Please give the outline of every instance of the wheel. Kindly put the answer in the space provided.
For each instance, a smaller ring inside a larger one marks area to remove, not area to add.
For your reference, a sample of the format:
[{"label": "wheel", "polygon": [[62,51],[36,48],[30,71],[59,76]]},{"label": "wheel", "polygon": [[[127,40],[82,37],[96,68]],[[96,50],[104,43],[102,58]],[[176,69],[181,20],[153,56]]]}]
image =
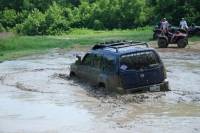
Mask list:
[{"label": "wheel", "polygon": [[179,39],[177,43],[179,49],[180,48],[185,48],[186,47],[188,43],[187,39]]},{"label": "wheel", "polygon": [[168,47],[168,43],[166,39],[162,38],[159,38],[158,41],[158,47],[161,48],[167,48]]},{"label": "wheel", "polygon": [[100,82],[98,85],[98,90],[100,90],[102,92],[106,94],[108,94],[110,91],[106,86],[104,83]]},{"label": "wheel", "polygon": [[74,72],[70,72],[69,76],[70,78],[74,78],[75,77],[75,73]]},{"label": "wheel", "polygon": [[100,90],[104,90],[105,92],[106,88],[106,87],[104,83],[100,82],[98,85],[98,87]]}]

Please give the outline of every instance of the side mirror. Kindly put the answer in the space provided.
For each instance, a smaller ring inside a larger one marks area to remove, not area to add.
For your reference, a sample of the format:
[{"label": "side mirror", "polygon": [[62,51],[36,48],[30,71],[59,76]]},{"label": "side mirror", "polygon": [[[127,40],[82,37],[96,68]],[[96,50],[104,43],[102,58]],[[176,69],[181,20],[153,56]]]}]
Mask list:
[{"label": "side mirror", "polygon": [[76,54],[76,58],[81,61],[81,56],[77,55]]},{"label": "side mirror", "polygon": [[79,64],[81,63],[81,56],[77,55],[76,54],[76,58],[79,59],[75,62]]}]

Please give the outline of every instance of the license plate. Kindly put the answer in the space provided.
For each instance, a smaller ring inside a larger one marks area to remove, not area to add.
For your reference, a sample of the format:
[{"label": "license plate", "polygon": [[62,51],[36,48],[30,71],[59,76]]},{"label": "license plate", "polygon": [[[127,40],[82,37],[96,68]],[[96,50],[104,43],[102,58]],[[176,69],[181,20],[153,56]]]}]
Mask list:
[{"label": "license plate", "polygon": [[152,92],[156,91],[160,91],[160,85],[152,85],[154,86],[150,86],[150,91],[154,91]]}]

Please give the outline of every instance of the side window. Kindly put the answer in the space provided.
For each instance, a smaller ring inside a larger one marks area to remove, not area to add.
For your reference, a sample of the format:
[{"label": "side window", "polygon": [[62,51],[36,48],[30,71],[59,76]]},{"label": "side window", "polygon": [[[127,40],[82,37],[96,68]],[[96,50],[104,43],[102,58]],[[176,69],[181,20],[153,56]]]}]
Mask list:
[{"label": "side window", "polygon": [[113,57],[108,57],[104,56],[102,59],[101,69],[104,71],[109,72],[113,72],[115,69],[115,58]]},{"label": "side window", "polygon": [[101,60],[101,56],[99,55],[93,54],[89,53],[91,54],[86,54],[86,55],[83,60],[82,63],[84,65],[91,66],[92,67],[99,68],[100,66]]},{"label": "side window", "polygon": [[100,68],[101,60],[102,60],[102,56],[98,55],[94,55],[93,62],[93,66],[96,68]]},{"label": "side window", "polygon": [[83,59],[82,64],[85,65],[91,66],[93,63],[92,61],[93,59],[92,60],[93,56],[91,53],[88,53],[88,55],[87,53]]}]

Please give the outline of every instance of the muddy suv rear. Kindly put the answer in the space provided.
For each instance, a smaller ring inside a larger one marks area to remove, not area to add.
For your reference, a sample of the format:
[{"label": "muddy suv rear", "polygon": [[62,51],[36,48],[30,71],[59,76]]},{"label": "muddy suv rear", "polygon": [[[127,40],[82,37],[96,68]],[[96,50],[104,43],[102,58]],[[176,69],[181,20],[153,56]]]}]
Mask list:
[{"label": "muddy suv rear", "polygon": [[138,91],[142,90],[157,91],[168,90],[168,83],[166,79],[166,73],[165,68],[156,51],[152,49],[150,50],[138,51],[131,53],[126,53],[121,55],[120,58],[120,67],[119,74],[121,82],[122,88],[123,88],[127,91]]}]

